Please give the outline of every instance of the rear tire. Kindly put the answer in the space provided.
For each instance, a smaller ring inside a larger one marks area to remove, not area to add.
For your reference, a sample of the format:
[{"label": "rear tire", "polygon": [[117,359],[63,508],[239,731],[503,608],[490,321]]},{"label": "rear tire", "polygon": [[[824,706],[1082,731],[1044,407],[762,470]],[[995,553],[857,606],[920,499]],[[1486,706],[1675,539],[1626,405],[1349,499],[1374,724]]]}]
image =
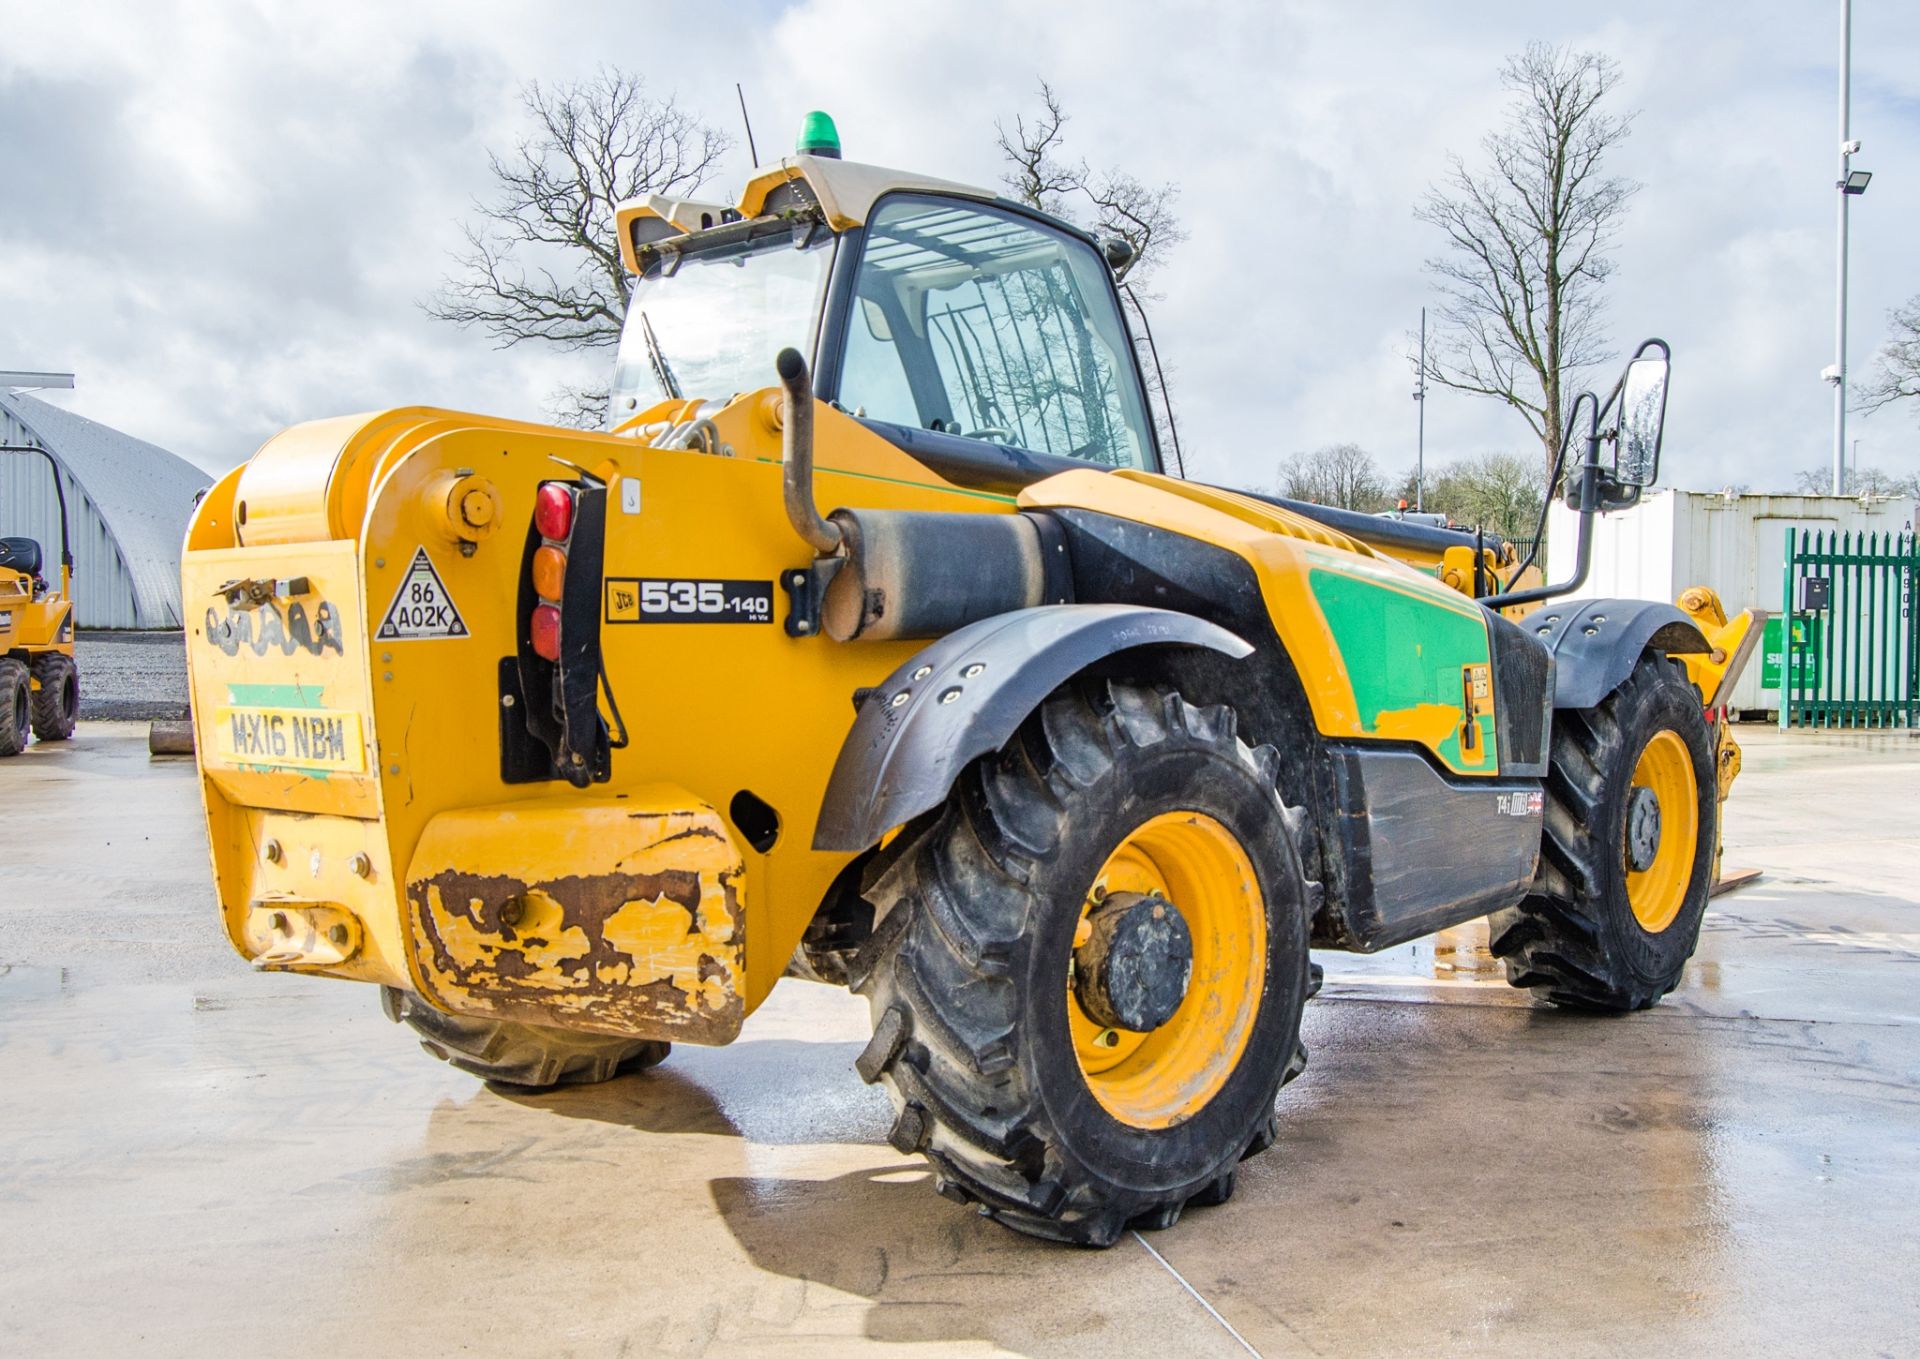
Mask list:
[{"label": "rear tire", "polygon": [[459,1069],[492,1082],[529,1089],[601,1082],[623,1073],[643,1070],[661,1063],[672,1048],[664,1041],[628,1039],[545,1026],[456,1016],[438,1010],[411,993],[392,987],[382,987],[382,1006],[389,1018],[415,1030],[425,1051]]},{"label": "rear tire", "polygon": [[0,758],[20,755],[27,747],[31,725],[32,708],[28,667],[18,659],[0,657]]},{"label": "rear tire", "polygon": [[[1709,893],[1719,807],[1713,746],[1700,699],[1679,662],[1652,652],[1645,654],[1627,680],[1595,708],[1556,712],[1541,861],[1530,894],[1518,905],[1491,918],[1491,950],[1504,961],[1509,982],[1563,1007],[1612,1012],[1646,1009],[1676,986],[1697,943]],[[1632,843],[1635,803],[1658,803],[1658,850]],[[1631,858],[1652,855],[1649,868],[1636,871]]]},{"label": "rear tire", "polygon": [[40,687],[32,693],[32,728],[34,736],[42,742],[64,741],[72,736],[77,718],[78,696],[77,668],[72,658],[62,653],[54,652],[37,657],[32,664],[32,676]]},{"label": "rear tire", "polygon": [[[1195,708],[1172,690],[1118,682],[1070,685],[1054,693],[1002,752],[969,766],[942,807],[908,826],[882,854],[864,892],[876,907],[874,934],[853,965],[853,989],[869,998],[876,1033],[855,1065],[864,1080],[883,1083],[894,1103],[893,1147],[928,1158],[939,1192],[1028,1235],[1095,1246],[1109,1246],[1129,1227],[1171,1226],[1186,1206],[1219,1204],[1232,1194],[1238,1162],[1273,1143],[1278,1088],[1305,1063],[1298,1030],[1308,985],[1308,924],[1315,894],[1294,848],[1303,814],[1286,810],[1275,786],[1276,758],[1239,741],[1231,708]],[[1191,974],[1173,1015],[1145,1034],[1097,1027],[1069,991],[1069,959],[1083,958],[1088,905],[1110,893],[1145,893],[1139,874],[1159,873],[1192,936]]]}]

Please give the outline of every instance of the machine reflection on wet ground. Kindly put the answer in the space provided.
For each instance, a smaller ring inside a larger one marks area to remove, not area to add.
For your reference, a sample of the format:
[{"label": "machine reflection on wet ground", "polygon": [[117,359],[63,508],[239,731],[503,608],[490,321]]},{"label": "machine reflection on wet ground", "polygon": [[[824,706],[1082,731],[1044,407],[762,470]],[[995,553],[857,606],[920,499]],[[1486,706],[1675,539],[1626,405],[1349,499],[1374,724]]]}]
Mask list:
[{"label": "machine reflection on wet ground", "polygon": [[252,974],[228,953],[214,923],[190,764],[148,765],[137,728],[89,724],[73,746],[14,762],[18,836],[0,914],[0,1352],[333,1353],[841,1354],[868,1344],[942,1354],[1906,1353],[1920,1330],[1920,1193],[1920,835],[1907,811],[1920,793],[1920,742],[1747,735],[1748,764],[1729,817],[1729,861],[1765,868],[1761,883],[1716,902],[1683,990],[1649,1013],[1603,1020],[1540,1009],[1505,986],[1477,925],[1370,958],[1322,953],[1328,983],[1308,1012],[1309,1071],[1284,1094],[1280,1143],[1245,1166],[1234,1201],[1100,1254],[1017,1238],[931,1193],[924,1168],[886,1147],[890,1110],[850,1069],[868,1033],[864,1001],[820,987],[784,987],[731,1049],[681,1048],[657,1071],[541,1096],[487,1088],[421,1054],[360,987]]}]

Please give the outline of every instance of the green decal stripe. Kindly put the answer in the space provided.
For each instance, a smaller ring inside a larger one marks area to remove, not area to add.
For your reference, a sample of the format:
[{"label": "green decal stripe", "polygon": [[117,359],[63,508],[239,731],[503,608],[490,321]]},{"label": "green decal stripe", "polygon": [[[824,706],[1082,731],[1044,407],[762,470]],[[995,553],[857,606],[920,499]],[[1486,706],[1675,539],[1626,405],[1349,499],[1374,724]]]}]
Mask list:
[{"label": "green decal stripe", "polygon": [[[1462,669],[1467,665],[1490,664],[1490,644],[1484,615],[1459,611],[1446,603],[1391,584],[1317,568],[1309,570],[1309,584],[1342,655],[1364,729],[1374,731],[1382,713],[1431,704],[1463,708]],[[1493,773],[1498,765],[1493,753],[1494,724],[1490,715],[1477,720],[1487,757],[1474,765],[1462,762],[1457,729],[1436,748],[1441,761],[1459,772]]]},{"label": "green decal stripe", "polygon": [[228,703],[239,706],[298,708],[322,708],[322,688],[310,688],[297,684],[253,683],[228,683]]}]

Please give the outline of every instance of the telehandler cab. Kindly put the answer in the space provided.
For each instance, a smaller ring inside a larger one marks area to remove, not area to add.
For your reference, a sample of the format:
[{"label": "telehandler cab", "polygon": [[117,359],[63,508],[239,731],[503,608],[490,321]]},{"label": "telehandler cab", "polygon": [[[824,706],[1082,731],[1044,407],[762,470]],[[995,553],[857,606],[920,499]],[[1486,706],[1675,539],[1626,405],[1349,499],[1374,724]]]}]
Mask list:
[{"label": "telehandler cab", "polygon": [[[979,189],[841,160],[820,114],[798,154],[756,174],[736,205],[647,198],[619,210],[619,251],[636,280],[604,434],[417,408],[315,422],[280,433],[204,498],[184,555],[192,691],[218,895],[230,940],[255,966],[373,982],[431,1053],[486,1079],[523,1086],[600,1080],[661,1061],[671,1041],[726,1044],[783,975],[847,986],[870,1001],[874,1034],[855,1066],[893,1100],[892,1145],[931,1162],[939,1191],[1028,1234],[1097,1245],[1231,1196],[1238,1163],[1275,1140],[1277,1091],[1302,1069],[1301,1008],[1318,984],[1308,947],[1373,951],[1483,915],[1512,982],[1563,1006],[1618,1012],[1652,1005],[1680,979],[1707,900],[1721,792],[1710,702],[1729,652],[1677,607],[1627,599],[1556,605],[1506,543],[1193,484],[1166,474],[1114,277],[1127,252]],[[1569,493],[1586,516],[1633,500],[1656,473],[1668,366],[1665,345],[1648,342],[1606,402],[1582,398]]]},{"label": "telehandler cab", "polygon": [[16,756],[26,750],[30,736],[44,742],[64,741],[73,735],[78,709],[78,673],[74,658],[74,627],[72,615],[72,559],[63,481],[50,453],[34,444],[0,444],[0,454],[33,454],[45,458],[51,469],[61,522],[61,557],[58,589],[51,587],[45,577],[42,546],[34,539],[20,536],[0,537],[0,757]]}]

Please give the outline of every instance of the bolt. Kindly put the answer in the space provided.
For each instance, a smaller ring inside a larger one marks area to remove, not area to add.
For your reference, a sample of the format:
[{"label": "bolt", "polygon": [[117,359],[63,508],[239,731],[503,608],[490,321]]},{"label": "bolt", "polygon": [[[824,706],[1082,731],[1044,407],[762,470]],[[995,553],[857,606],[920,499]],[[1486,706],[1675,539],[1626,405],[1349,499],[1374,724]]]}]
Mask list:
[{"label": "bolt", "polygon": [[1607,622],[1605,614],[1597,614],[1592,616],[1591,621],[1596,624]]},{"label": "bolt", "polygon": [[391,671],[383,672],[383,680],[386,682],[392,682],[393,678],[393,675]]},{"label": "bolt", "polygon": [[507,900],[502,906],[500,912],[500,919],[503,929],[517,926],[523,917],[524,911],[524,898],[515,897]]},{"label": "bolt", "polygon": [[501,701],[502,706],[510,709],[514,707],[516,703],[516,699],[514,695],[510,693],[502,696]]},{"label": "bolt", "polygon": [[939,697],[939,702],[944,705],[948,705],[954,702],[961,696],[962,691],[958,686],[945,690]]},{"label": "bolt", "polygon": [[270,926],[276,933],[285,934],[289,932],[289,920],[284,912],[274,912],[270,918]]},{"label": "bolt", "polygon": [[365,852],[355,853],[350,862],[350,867],[355,876],[365,879],[370,877],[373,871],[370,858]]},{"label": "bolt", "polygon": [[390,652],[383,652],[381,657],[382,663],[391,663],[394,655]]},{"label": "bolt", "polygon": [[911,678],[916,682],[926,679],[932,672],[932,667],[928,665],[922,665],[916,669]]},{"label": "bolt", "polygon": [[377,557],[374,562],[375,568],[384,568],[386,564],[384,557]]},{"label": "bolt", "polygon": [[401,771],[401,767],[397,763],[389,765],[389,772],[393,775],[399,775]]},{"label": "bolt", "polygon": [[1587,627],[1583,629],[1583,634],[1590,637],[1597,635],[1598,629],[1593,627]]},{"label": "bolt", "polygon": [[583,756],[578,752],[572,752],[570,755],[570,762],[574,765],[580,765],[584,763]]},{"label": "bolt", "polygon": [[975,662],[965,667],[961,673],[962,679],[972,679],[983,673],[985,668],[984,664]]},{"label": "bolt", "polygon": [[283,862],[284,856],[283,848],[278,840],[270,838],[264,843],[263,854],[267,862],[277,865]]},{"label": "bolt", "polygon": [[349,941],[349,932],[345,924],[337,923],[328,928],[328,938],[337,948],[344,949]]},{"label": "bolt", "polygon": [[896,709],[902,707],[910,700],[910,690],[903,690],[896,693],[889,702],[889,706]]},{"label": "bolt", "polygon": [[803,619],[795,620],[795,631],[802,633],[807,633],[811,631],[811,625],[810,621]]}]

